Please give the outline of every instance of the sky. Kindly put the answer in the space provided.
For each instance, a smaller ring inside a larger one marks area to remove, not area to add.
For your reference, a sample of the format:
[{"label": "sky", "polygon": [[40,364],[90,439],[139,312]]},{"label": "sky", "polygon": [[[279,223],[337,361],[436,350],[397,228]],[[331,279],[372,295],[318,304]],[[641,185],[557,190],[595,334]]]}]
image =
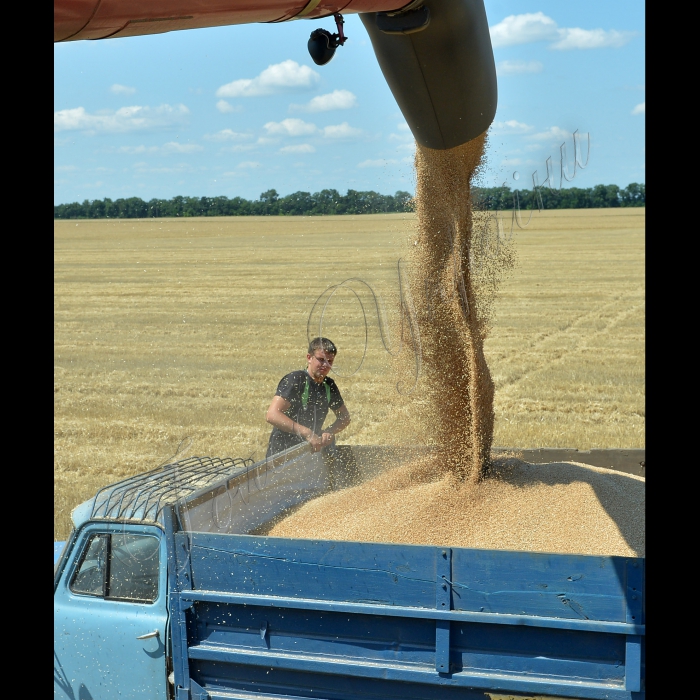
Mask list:
[{"label": "sky", "polygon": [[[346,43],[326,66],[315,66],[307,52],[309,32],[320,27],[335,31],[333,19],[201,29],[111,40],[66,42],[54,44],[54,203],[123,197],[224,196],[257,199],[261,193],[274,188],[281,196],[298,191],[315,192],[325,188],[369,190],[391,195],[398,190],[414,192],[413,138],[381,72],[365,30],[357,15],[345,15]],[[498,109],[491,129],[482,186],[532,187],[533,172],[539,184],[547,178],[547,157],[558,176],[561,144],[567,142],[568,174],[572,175],[574,131],[581,135],[580,162],[585,163],[590,138],[590,158],[566,187],[645,182],[645,145],[644,4],[639,0],[569,0],[485,0],[498,76]]]}]

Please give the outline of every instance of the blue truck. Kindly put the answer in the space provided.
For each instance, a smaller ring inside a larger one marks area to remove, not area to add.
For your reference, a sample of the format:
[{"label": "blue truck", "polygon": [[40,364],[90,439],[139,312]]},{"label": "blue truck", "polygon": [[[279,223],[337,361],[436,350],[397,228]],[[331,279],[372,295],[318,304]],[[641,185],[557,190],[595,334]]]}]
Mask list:
[{"label": "blue truck", "polygon": [[303,445],[262,461],[194,456],[110,485],[73,511],[73,529],[67,541],[55,547],[54,697],[80,700],[122,698],[160,700],[434,699],[484,700],[496,694],[625,700],[645,698],[644,558],[571,555],[343,541],[320,541],[266,536],[270,524],[306,500],[364,478],[349,456],[327,459]]}]

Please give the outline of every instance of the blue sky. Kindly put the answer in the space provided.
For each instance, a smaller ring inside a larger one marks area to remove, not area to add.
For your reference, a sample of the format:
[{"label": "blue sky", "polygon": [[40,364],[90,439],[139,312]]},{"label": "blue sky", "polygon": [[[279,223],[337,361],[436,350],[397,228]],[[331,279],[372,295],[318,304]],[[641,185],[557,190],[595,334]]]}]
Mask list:
[{"label": "blue sky", "polygon": [[[321,26],[333,31],[333,19],[233,26],[110,40],[55,43],[54,203],[109,197],[240,196],[253,200],[272,187],[282,195],[301,190],[313,192],[324,188],[370,190],[386,193],[414,189],[412,137],[383,77],[358,15],[346,15],[345,32],[349,39],[327,66],[315,66],[305,49],[310,31]],[[568,186],[588,187],[600,183],[621,185],[645,181],[644,4],[638,0],[537,1],[485,0],[499,78],[499,105],[490,137],[484,185],[531,186],[533,171],[541,183],[546,177],[545,159],[550,156],[558,174],[560,145],[565,139],[572,156],[571,132],[590,133],[592,151],[587,165]]]}]

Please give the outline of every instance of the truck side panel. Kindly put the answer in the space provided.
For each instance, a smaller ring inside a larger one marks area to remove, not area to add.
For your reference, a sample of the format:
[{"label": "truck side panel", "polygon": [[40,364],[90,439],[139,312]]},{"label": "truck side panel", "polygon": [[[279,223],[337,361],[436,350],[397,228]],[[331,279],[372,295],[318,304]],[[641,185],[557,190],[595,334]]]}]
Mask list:
[{"label": "truck side panel", "polygon": [[199,533],[178,533],[174,538],[179,584],[174,596],[186,623],[182,677],[175,680],[180,687],[204,688],[213,697],[230,690],[268,694],[264,697],[399,698],[481,698],[484,691],[534,693],[583,698],[643,698],[640,661],[644,619],[629,592],[631,580],[642,601],[643,560],[617,557],[590,557],[347,542],[317,541]]},{"label": "truck side panel", "polygon": [[179,507],[178,516],[184,529],[190,531],[218,533],[247,533],[263,524],[287,508],[320,495],[330,489],[331,481],[325,461],[320,453],[310,453],[304,445],[260,462],[235,474],[215,488],[207,489],[190,497]]}]

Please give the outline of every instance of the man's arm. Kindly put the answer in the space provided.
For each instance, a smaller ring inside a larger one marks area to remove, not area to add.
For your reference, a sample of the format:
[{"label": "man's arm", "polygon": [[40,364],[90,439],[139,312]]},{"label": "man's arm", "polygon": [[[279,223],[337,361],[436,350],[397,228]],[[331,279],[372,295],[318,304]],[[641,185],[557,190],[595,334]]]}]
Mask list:
[{"label": "man's arm", "polygon": [[282,397],[278,395],[274,396],[266,415],[266,421],[283,432],[291,433],[299,436],[306,440],[312,447],[316,451],[322,447],[322,438],[315,434],[308,428],[296,422],[283,412],[290,408],[291,403]]},{"label": "man's arm", "polygon": [[335,435],[343,430],[350,424],[351,420],[349,412],[345,405],[343,404],[334,411],[336,418],[335,422],[327,428],[323,430],[321,438],[324,447],[332,442]]}]

